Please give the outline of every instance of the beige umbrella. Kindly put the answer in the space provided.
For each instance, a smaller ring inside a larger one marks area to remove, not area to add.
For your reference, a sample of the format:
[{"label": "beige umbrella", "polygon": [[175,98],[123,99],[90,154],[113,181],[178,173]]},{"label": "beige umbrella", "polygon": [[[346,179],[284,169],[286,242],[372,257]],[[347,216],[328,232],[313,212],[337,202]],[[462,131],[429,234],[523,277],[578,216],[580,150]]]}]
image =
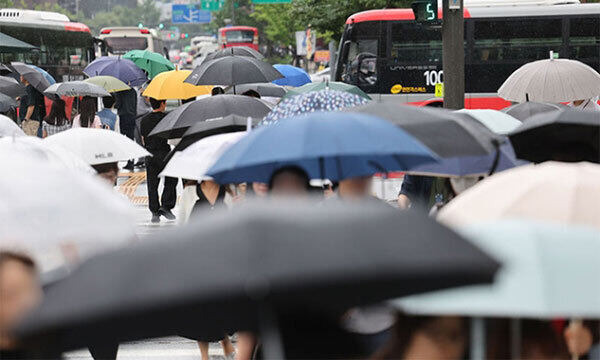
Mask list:
[{"label": "beige umbrella", "polygon": [[498,90],[498,95],[507,100],[520,103],[528,101],[545,102],[555,103],[589,99],[594,98],[600,95],[600,74],[591,67],[579,61],[566,59],[554,59],[551,53],[551,58],[528,63],[522,66],[510,75]]},{"label": "beige umbrella", "polygon": [[440,211],[438,220],[451,226],[464,226],[484,222],[508,219],[529,220],[536,220],[561,224],[590,226],[600,230],[600,211],[598,211],[600,202],[600,165],[585,162],[579,163],[546,162],[538,165],[529,165],[507,170],[487,178],[458,196]]}]

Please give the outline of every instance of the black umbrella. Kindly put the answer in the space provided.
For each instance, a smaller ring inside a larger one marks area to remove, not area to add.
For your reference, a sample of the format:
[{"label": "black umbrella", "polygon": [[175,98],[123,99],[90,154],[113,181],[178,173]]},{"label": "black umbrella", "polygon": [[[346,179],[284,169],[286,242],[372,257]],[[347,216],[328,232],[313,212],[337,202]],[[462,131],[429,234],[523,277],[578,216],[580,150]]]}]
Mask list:
[{"label": "black umbrella", "polygon": [[235,114],[245,117],[251,117],[262,118],[271,110],[265,103],[258,99],[246,96],[236,95],[219,95],[203,98],[183,105],[172,111],[161,120],[152,131],[150,135],[157,135],[166,138],[181,138],[187,129],[191,126],[199,122]]},{"label": "black umbrella", "polygon": [[0,93],[0,113],[4,113],[7,112],[13,108],[17,108],[17,103],[15,99],[4,94]]},{"label": "black umbrella", "polygon": [[446,158],[465,156],[474,156],[485,155],[497,150],[497,148],[502,141],[500,137],[496,135],[479,122],[468,116],[462,116],[446,110],[421,107],[397,105],[386,103],[372,102],[365,105],[352,108],[347,111],[367,113],[389,120],[415,137],[441,157]]},{"label": "black umbrella", "polygon": [[559,111],[538,114],[528,119],[509,136],[511,142],[518,158],[538,163],[551,160],[575,162],[586,161],[600,163],[600,114],[596,112],[566,109]]},{"label": "black umbrella", "polygon": [[[270,83],[255,83],[251,84],[243,84],[235,86],[235,93],[242,94],[247,91],[251,90],[255,91],[262,97],[274,97],[281,98],[286,95],[287,91],[284,87],[276,84]],[[225,90],[225,94],[234,94],[234,87],[230,87]]]},{"label": "black umbrella", "polygon": [[19,82],[12,77],[4,76],[0,76],[0,93],[8,96],[14,98],[21,96],[25,94],[25,87]]},{"label": "black umbrella", "polygon": [[209,54],[208,54],[203,62],[205,62],[219,58],[235,55],[238,56],[243,56],[250,57],[254,58],[258,60],[263,60],[264,56],[260,53],[252,48],[246,47],[232,47],[230,48],[222,49]]},{"label": "black umbrella", "polygon": [[[182,333],[201,335],[216,329],[255,330],[263,316],[285,308],[338,310],[372,303],[405,295],[456,286],[491,282],[499,264],[457,234],[426,216],[410,212],[401,212],[376,201],[357,204],[333,201],[322,206],[311,203],[282,203],[270,202],[246,205],[232,210],[208,212],[199,216],[200,221],[170,232],[164,232],[133,247],[96,256],[81,264],[72,274],[49,289],[40,306],[27,317],[17,330],[23,340],[39,341],[41,346],[66,350],[83,347],[100,339],[117,342]],[[263,335],[265,351],[270,347]]]},{"label": "black umbrella", "polygon": [[[164,160],[166,162],[178,151],[182,151],[194,143],[206,137],[226,133],[242,131],[246,130],[248,125],[248,117],[241,116],[232,114],[227,116],[214,119],[209,119],[205,121],[199,122],[188,128],[179,142],[168,155]],[[254,127],[263,119],[260,118],[250,118],[251,126]]]},{"label": "black umbrella", "polygon": [[43,93],[50,85],[48,81],[41,72],[39,72],[33,68],[22,63],[14,63],[14,61],[11,65],[19,75],[23,76],[34,88]]},{"label": "black umbrella", "polygon": [[558,104],[547,103],[529,102],[525,102],[510,106],[501,110],[501,111],[506,113],[521,121],[524,121],[530,117],[540,113],[544,113],[549,112],[556,111],[566,108],[562,105]]},{"label": "black umbrella", "polygon": [[185,82],[195,85],[216,85],[231,86],[249,83],[267,83],[283,77],[283,75],[268,63],[251,57],[233,55],[215,59],[203,63],[195,68]]},{"label": "black umbrella", "polygon": [[13,71],[11,68],[4,64],[0,63],[0,76],[7,76],[13,73]]}]

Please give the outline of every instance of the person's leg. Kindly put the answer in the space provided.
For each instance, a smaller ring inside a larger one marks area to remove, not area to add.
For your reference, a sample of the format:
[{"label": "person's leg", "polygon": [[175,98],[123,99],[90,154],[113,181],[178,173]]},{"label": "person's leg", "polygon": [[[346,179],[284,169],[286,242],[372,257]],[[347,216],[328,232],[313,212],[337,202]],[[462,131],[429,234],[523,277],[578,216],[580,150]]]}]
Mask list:
[{"label": "person's leg", "polygon": [[225,336],[221,341],[221,344],[223,348],[224,354],[226,358],[229,357],[235,353],[235,348],[234,348],[228,335],[226,333]]},{"label": "person's leg", "polygon": [[171,210],[175,207],[177,198],[177,194],[176,189],[178,181],[178,178],[166,177],[164,179],[164,184],[163,191],[161,197],[161,208],[167,210]]},{"label": "person's leg", "polygon": [[197,341],[201,354],[201,359],[204,360],[208,360],[209,358],[209,343],[207,342]]},{"label": "person's leg", "polygon": [[[134,140],[135,118],[134,116],[124,115],[119,117],[120,127],[121,134],[122,134],[133,140]],[[124,168],[128,170],[134,170],[134,164],[133,160],[129,160]]]},{"label": "person's leg", "polygon": [[147,165],[146,170],[146,176],[148,196],[148,200],[149,208],[153,215],[158,213],[160,206],[158,195],[158,191],[159,181],[158,175],[162,167],[161,166],[159,161],[158,163],[151,157],[147,157],[146,160]]}]

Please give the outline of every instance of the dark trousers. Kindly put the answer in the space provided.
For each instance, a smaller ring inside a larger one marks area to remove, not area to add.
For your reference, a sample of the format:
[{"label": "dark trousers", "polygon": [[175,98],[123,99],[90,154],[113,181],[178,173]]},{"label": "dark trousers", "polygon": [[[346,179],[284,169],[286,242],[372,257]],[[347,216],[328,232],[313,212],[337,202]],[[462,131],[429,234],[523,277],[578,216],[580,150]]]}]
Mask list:
[{"label": "dark trousers", "polygon": [[135,115],[119,115],[120,127],[121,134],[122,134],[133,140],[134,139],[135,125]]},{"label": "dark trousers", "polygon": [[167,209],[173,209],[176,203],[176,187],[178,182],[178,178],[164,177],[164,187],[159,203],[158,188],[160,180],[158,176],[164,167],[164,159],[168,153],[157,153],[150,157],[146,157],[146,171],[149,207],[149,208],[152,213],[157,213],[161,207]]}]

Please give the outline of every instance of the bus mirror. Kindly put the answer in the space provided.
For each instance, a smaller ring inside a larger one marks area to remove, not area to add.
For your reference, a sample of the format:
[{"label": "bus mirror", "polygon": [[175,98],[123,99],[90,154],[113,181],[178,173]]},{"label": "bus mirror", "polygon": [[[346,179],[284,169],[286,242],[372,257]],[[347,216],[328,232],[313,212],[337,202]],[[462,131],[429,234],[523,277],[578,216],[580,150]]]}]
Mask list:
[{"label": "bus mirror", "polygon": [[346,59],[347,58],[351,43],[351,41],[350,40],[346,40],[343,44],[341,53],[341,57],[342,59]]}]

